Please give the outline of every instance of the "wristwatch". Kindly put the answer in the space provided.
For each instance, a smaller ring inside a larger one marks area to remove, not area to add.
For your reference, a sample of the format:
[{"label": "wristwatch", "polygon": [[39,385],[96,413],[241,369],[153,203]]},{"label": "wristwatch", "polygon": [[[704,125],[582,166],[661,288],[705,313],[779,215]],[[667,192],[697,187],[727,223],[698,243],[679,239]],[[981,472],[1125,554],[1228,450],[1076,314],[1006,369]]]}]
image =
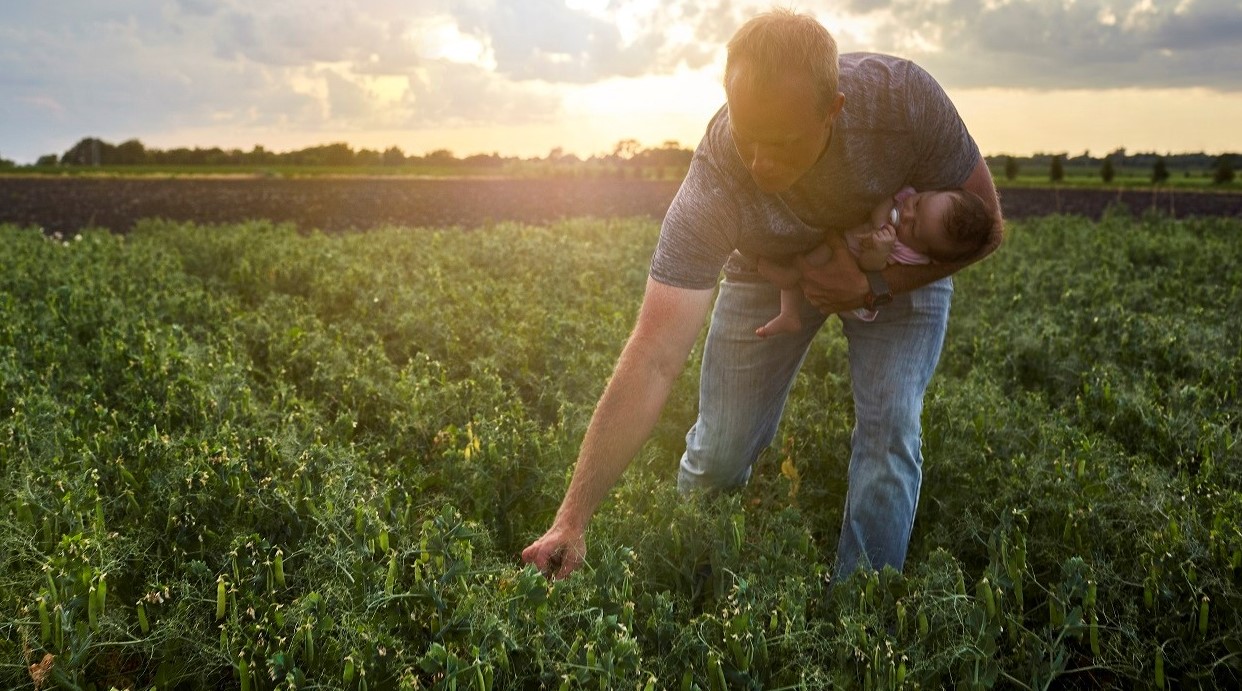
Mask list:
[{"label": "wristwatch", "polygon": [[875,271],[866,271],[865,274],[867,278],[869,286],[869,291],[864,299],[866,308],[873,311],[892,302],[893,298],[891,291],[881,272]]}]

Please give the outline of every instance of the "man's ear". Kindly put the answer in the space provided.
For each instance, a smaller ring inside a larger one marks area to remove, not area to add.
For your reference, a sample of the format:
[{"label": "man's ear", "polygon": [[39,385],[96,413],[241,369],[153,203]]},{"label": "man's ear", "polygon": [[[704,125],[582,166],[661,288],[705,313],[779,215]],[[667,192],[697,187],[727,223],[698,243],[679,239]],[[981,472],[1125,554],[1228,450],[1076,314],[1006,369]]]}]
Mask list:
[{"label": "man's ear", "polygon": [[826,126],[830,126],[834,124],[836,118],[840,113],[843,108],[845,101],[845,94],[838,92],[831,103],[826,120]]}]

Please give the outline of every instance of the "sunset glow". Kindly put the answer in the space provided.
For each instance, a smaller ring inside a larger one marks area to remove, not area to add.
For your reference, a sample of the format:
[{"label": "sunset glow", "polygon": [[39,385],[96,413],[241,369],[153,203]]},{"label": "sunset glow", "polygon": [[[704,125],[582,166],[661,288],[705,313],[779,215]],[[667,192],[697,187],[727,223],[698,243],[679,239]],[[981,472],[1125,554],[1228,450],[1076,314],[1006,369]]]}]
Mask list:
[{"label": "sunset glow", "polygon": [[[26,163],[92,135],[115,142],[136,138],[151,146],[293,149],[335,141],[371,148],[398,146],[412,154],[445,147],[455,152],[539,156],[556,147],[583,156],[608,152],[623,138],[654,147],[670,140],[692,147],[722,100],[723,45],[749,12],[725,0],[673,4],[647,0],[547,0],[534,3],[360,0],[310,11],[286,0],[251,7],[218,0],[132,1],[118,7],[75,1],[58,3],[9,2],[0,11],[0,94],[0,156]],[[1106,152],[1114,149],[1217,152],[1242,149],[1236,127],[1242,108],[1242,11],[1236,2],[1220,0],[1083,0],[1076,3],[904,0],[892,3],[799,3],[834,32],[842,49],[889,52],[913,58],[942,81],[985,153]]]}]

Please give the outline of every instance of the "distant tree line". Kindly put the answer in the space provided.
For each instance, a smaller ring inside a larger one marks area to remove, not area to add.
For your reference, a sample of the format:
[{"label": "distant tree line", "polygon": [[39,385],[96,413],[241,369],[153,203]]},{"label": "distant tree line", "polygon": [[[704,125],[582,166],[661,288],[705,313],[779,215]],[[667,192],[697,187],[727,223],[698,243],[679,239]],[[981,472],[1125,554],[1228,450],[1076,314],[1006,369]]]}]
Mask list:
[{"label": "distant tree line", "polygon": [[[299,166],[314,167],[432,168],[438,171],[457,169],[476,171],[497,170],[497,174],[563,177],[607,175],[626,177],[681,177],[688,168],[693,152],[670,139],[657,147],[645,148],[635,139],[622,139],[610,151],[584,159],[557,147],[543,157],[522,158],[488,154],[474,154],[460,158],[447,149],[437,149],[421,155],[410,155],[395,145],[382,150],[364,148],[356,150],[346,143],[334,143],[285,152],[270,151],[258,144],[250,150],[211,148],[150,149],[135,138],[116,144],[88,136],[60,155],[50,154],[38,158],[36,167],[146,166],[167,167],[218,166],[255,167]],[[1215,184],[1229,184],[1235,180],[1235,159],[1242,159],[1242,155],[1230,153],[1211,155],[1204,153],[1159,154],[1152,152],[1129,153],[1123,147],[1096,158],[1087,151],[1074,157],[1064,153],[1039,153],[1029,156],[993,155],[986,159],[996,179],[1014,180],[1021,176],[1044,176],[1053,183],[1062,182],[1068,176],[1097,177],[1108,185],[1118,176],[1147,178],[1159,185],[1175,174],[1184,177],[1210,177]],[[0,170],[19,168],[13,161],[0,158]]]},{"label": "distant tree line", "polygon": [[580,165],[611,166],[615,169],[675,169],[685,173],[693,152],[670,139],[658,147],[644,148],[634,139],[620,140],[611,152],[583,159],[558,147],[542,158],[505,157],[496,153],[471,155],[460,158],[447,149],[438,149],[422,155],[408,155],[395,145],[381,151],[366,148],[355,150],[347,143],[334,143],[285,152],[275,152],[258,145],[251,150],[211,148],[177,148],[164,150],[146,147],[137,138],[115,144],[91,136],[81,140],[61,155],[49,154],[39,158],[36,167],[62,166],[71,167],[144,165],[149,166],[237,166],[249,167],[282,166],[368,167],[502,168],[514,164],[539,164],[550,169],[566,169]]},{"label": "distant tree line", "polygon": [[1155,184],[1166,182],[1175,172],[1185,177],[1210,177],[1215,184],[1230,184],[1235,178],[1235,159],[1242,156],[1232,153],[1210,155],[1205,153],[1161,154],[1147,152],[1130,154],[1123,147],[1100,157],[1092,157],[1088,152],[1072,157],[1067,154],[1041,153],[1025,157],[1001,155],[985,157],[995,177],[1013,181],[1024,173],[1029,176],[1046,175],[1050,182],[1062,182],[1072,170],[1079,176],[1097,176],[1105,183],[1111,183],[1123,170],[1131,176],[1142,175]]}]

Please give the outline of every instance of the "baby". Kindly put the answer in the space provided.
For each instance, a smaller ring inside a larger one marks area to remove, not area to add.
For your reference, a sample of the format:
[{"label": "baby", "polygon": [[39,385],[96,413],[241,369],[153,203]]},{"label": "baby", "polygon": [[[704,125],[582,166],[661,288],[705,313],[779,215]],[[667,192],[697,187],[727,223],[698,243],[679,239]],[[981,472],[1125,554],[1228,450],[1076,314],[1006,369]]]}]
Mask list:
[{"label": "baby", "polygon": [[[962,190],[949,190],[918,192],[908,186],[877,207],[869,224],[863,224],[847,232],[844,239],[860,268],[866,271],[880,271],[891,263],[908,264],[947,263],[963,260],[978,252],[989,240],[994,218],[978,195]],[[796,332],[802,329],[799,308],[802,297],[800,289],[781,290],[781,313],[755,332],[760,336]],[[840,316],[872,321],[877,313],[862,307]]]}]

